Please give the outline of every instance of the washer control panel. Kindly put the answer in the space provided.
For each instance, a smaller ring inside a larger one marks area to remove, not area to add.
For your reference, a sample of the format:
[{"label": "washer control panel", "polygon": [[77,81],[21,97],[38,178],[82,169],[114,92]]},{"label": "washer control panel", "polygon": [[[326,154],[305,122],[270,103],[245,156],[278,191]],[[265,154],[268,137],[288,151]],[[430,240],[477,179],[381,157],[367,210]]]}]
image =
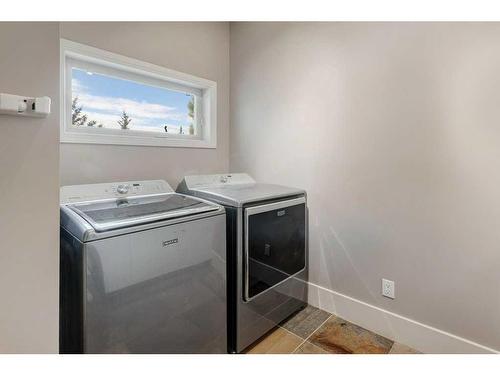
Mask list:
[{"label": "washer control panel", "polygon": [[124,194],[128,193],[129,189],[129,185],[118,185],[116,188],[116,192],[120,194]]},{"label": "washer control panel", "polygon": [[161,194],[175,192],[164,180],[152,180],[150,181],[131,181],[111,183],[64,186],[60,188],[60,199],[62,204],[74,203],[123,197],[139,196]]}]

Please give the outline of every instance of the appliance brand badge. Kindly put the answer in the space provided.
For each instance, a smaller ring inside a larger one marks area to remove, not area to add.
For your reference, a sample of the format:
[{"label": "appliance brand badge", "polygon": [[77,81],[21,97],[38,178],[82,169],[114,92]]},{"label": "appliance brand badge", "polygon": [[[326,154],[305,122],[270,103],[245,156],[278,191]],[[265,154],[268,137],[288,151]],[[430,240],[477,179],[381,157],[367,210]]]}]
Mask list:
[{"label": "appliance brand badge", "polygon": [[178,238],[173,239],[167,240],[162,242],[163,247],[165,247],[175,244],[179,242]]},{"label": "appliance brand badge", "polygon": [[279,210],[281,211],[277,211],[277,216],[280,217],[285,215],[286,214],[286,210]]}]

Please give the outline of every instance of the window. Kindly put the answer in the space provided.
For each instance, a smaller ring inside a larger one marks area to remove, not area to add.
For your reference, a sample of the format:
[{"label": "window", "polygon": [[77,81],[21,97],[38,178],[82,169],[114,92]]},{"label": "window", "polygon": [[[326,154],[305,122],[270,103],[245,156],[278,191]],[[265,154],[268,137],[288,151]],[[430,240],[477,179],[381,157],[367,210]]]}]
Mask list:
[{"label": "window", "polygon": [[61,142],[182,147],[193,147],[216,148],[216,82],[210,81],[87,46],[61,39],[61,109]]}]

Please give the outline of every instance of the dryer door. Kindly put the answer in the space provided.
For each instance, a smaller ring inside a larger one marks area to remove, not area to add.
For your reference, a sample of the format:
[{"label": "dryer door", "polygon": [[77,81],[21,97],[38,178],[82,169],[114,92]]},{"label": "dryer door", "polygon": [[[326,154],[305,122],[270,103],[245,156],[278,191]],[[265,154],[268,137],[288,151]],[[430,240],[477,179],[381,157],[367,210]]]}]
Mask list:
[{"label": "dryer door", "polygon": [[306,204],[305,197],[298,198],[246,208],[244,213],[245,223],[244,286],[244,300],[249,301],[270,288],[288,279],[303,270],[306,265]]}]

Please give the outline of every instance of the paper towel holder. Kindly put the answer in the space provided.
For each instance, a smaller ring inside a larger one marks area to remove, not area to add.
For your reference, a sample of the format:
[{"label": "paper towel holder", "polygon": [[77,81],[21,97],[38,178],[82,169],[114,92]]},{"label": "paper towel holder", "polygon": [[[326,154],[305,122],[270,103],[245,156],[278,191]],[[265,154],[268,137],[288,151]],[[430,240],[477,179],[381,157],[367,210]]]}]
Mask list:
[{"label": "paper towel holder", "polygon": [[46,117],[50,112],[51,101],[50,97],[42,96],[44,97],[28,97],[3,93],[0,93],[0,114],[21,116],[40,117]]}]

